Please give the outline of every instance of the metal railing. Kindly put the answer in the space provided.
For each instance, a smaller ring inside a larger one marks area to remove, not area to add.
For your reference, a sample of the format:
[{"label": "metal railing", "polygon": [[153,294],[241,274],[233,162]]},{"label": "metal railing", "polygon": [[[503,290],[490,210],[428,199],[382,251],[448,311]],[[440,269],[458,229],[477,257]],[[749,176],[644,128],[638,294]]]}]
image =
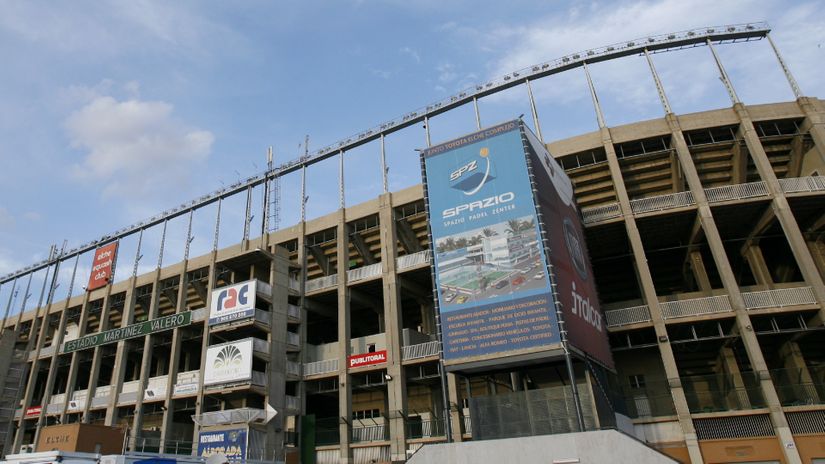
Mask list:
[{"label": "metal railing", "polygon": [[660,195],[631,200],[630,203],[632,211],[637,214],[647,212],[660,211],[693,205],[695,204],[692,192],[686,191],[673,194]]},{"label": "metal railing", "polygon": [[444,420],[440,419],[416,420],[416,416],[409,416],[405,422],[405,431],[407,439],[415,439],[437,437],[445,436]]},{"label": "metal railing", "polygon": [[788,406],[822,404],[825,399],[825,366],[818,366],[814,367],[778,369],[769,371],[781,403],[784,406]]},{"label": "metal railing", "polygon": [[399,271],[424,264],[430,264],[432,257],[430,250],[424,250],[418,252],[401,256],[397,258],[397,268]]},{"label": "metal railing", "polygon": [[200,414],[200,416],[192,416],[193,420],[202,427],[210,426],[234,424],[245,424],[265,420],[266,416],[266,411],[262,409],[248,408],[239,408],[237,409],[205,412]]},{"label": "metal railing", "polygon": [[286,371],[287,375],[291,375],[293,376],[300,377],[301,373],[301,364],[296,362],[288,361],[286,363]]},{"label": "metal railing", "polygon": [[288,317],[292,318],[299,321],[301,320],[301,309],[300,307],[295,305],[289,304],[287,309],[288,309],[287,313]]},{"label": "metal railing", "polygon": [[300,339],[300,335],[296,333],[287,331],[287,344],[295,346],[300,347],[301,343]]},{"label": "metal railing", "polygon": [[752,309],[775,308],[790,306],[816,304],[816,300],[811,287],[796,287],[792,288],[778,289],[752,292],[743,292],[742,295],[747,309]]},{"label": "metal railing", "polygon": [[338,282],[337,274],[333,274],[331,275],[322,277],[309,280],[306,281],[305,286],[305,291],[308,292],[319,290],[336,286]]},{"label": "metal railing", "polygon": [[378,424],[374,425],[371,425],[352,428],[352,442],[354,443],[376,441],[384,441],[389,439],[389,429],[387,424]]},{"label": "metal railing", "polygon": [[660,302],[660,306],[663,318],[667,319],[717,313],[730,312],[732,309],[728,295],[715,296],[668,302]]},{"label": "metal railing", "polygon": [[472,435],[472,425],[471,416],[467,415],[462,416],[462,417],[464,429],[463,430],[463,434],[467,434]]},{"label": "metal railing", "polygon": [[675,408],[669,385],[665,379],[661,381],[649,381],[644,385],[640,387],[634,387],[627,385],[621,387],[625,407],[627,415],[632,418],[649,417],[658,417],[675,415]]},{"label": "metal railing", "polygon": [[766,403],[763,397],[758,377],[755,372],[739,374],[721,374],[690,376],[682,377],[681,381],[685,394],[690,412],[696,413],[737,410],[746,410],[764,407]]},{"label": "metal railing", "polygon": [[374,277],[382,275],[383,266],[381,262],[353,269],[347,270],[347,278],[348,282],[353,282],[363,280]]},{"label": "metal railing", "polygon": [[402,347],[402,360],[408,360],[421,358],[431,356],[437,356],[440,349],[440,345],[438,341],[432,341],[414,345],[407,345]]},{"label": "metal railing", "polygon": [[582,218],[582,222],[585,224],[591,224],[618,217],[622,215],[621,207],[619,203],[611,203],[611,204],[589,208],[581,210]]},{"label": "metal railing", "polygon": [[708,202],[713,203],[734,200],[738,200],[766,196],[768,195],[767,187],[763,181],[715,187],[704,189],[705,194]]},{"label": "metal railing", "polygon": [[605,316],[607,327],[617,327],[642,322],[647,322],[651,320],[651,318],[648,305],[639,305],[639,306],[610,310],[605,311]]},{"label": "metal railing", "polygon": [[285,395],[285,406],[287,410],[299,412],[301,409],[301,402],[299,397],[289,395]]},{"label": "metal railing", "polygon": [[780,185],[784,193],[795,193],[821,191],[825,191],[825,176],[811,176],[807,177],[791,178],[779,179]]},{"label": "metal railing", "polygon": [[331,372],[337,372],[339,367],[339,363],[338,359],[330,359],[307,363],[303,364],[303,375],[306,376],[326,373]]},{"label": "metal railing", "polygon": [[184,440],[162,440],[157,437],[144,437],[139,436],[133,437],[128,440],[129,449],[135,452],[146,453],[160,453],[161,443],[163,443],[163,454],[187,455],[191,455],[193,451],[193,442]]}]

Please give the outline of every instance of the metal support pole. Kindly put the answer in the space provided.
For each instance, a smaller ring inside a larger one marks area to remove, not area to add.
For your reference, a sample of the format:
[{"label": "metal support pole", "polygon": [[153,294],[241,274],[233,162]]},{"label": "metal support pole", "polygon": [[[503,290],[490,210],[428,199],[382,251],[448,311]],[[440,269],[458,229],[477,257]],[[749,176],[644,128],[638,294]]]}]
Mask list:
[{"label": "metal support pole", "polygon": [[339,205],[340,209],[345,209],[345,197],[344,174],[344,153],[342,149],[339,153]]},{"label": "metal support pole", "polygon": [[185,247],[183,259],[184,261],[188,260],[190,252],[190,246],[193,239],[192,234],[192,227],[194,210],[190,210],[189,214],[188,223],[187,233]]},{"label": "metal support pole", "polygon": [[30,295],[29,292],[33,276],[33,272],[30,272],[29,275],[23,297],[18,316],[17,325],[21,324],[23,314],[24,312],[26,303]]},{"label": "metal support pole", "polygon": [[385,136],[382,132],[380,139],[381,161],[382,179],[383,189],[383,193],[388,193],[388,168],[386,163],[385,142]]},{"label": "metal support pole", "polygon": [[780,53],[776,45],[772,39],[769,33],[765,35],[774,52],[794,94],[797,99],[798,99],[803,95],[798,85],[789,68]]},{"label": "metal support pole", "polygon": [[664,110],[666,114],[673,114],[668,100],[661,81],[657,72],[655,68],[651,56],[645,48],[644,53],[654,80],[655,85],[657,89],[658,94]]},{"label": "metal support pole", "polygon": [[138,240],[135,257],[133,267],[132,277],[136,277],[138,273],[138,268],[139,262],[142,258],[141,249],[142,243],[142,239],[144,230],[142,227],[139,232]]},{"label": "metal support pole", "polygon": [[214,234],[212,251],[214,252],[218,249],[220,230],[220,220],[221,214],[222,198],[218,199],[216,217]]},{"label": "metal support pole", "polygon": [[168,219],[164,220],[161,239],[160,247],[158,256],[157,269],[161,269],[164,255],[165,240],[166,236],[167,229]]},{"label": "metal support pole", "polygon": [[603,115],[601,108],[589,70],[586,62],[583,62],[583,68],[585,73],[595,110],[597,119],[598,125],[600,129],[606,127],[605,121]]},{"label": "metal support pole", "polygon": [[0,334],[5,331],[6,324],[9,313],[12,303],[13,299],[16,289],[17,278],[15,278],[11,289],[6,307],[4,313],[2,324],[0,327]]},{"label": "metal support pole", "polygon": [[710,39],[709,38],[706,42],[713,56],[720,74],[720,78],[725,86],[731,100],[734,105],[741,102],[740,101],[725,70],[717,53]]},{"label": "metal support pole", "polygon": [[243,242],[246,242],[249,238],[250,229],[251,221],[252,213],[251,215],[252,199],[252,186],[247,187],[247,198],[246,202],[245,215],[243,237]]},{"label": "metal support pole", "polygon": [[477,97],[473,97],[473,102],[476,120],[477,125],[477,129],[481,130],[481,124],[479,108],[478,101]]},{"label": "metal support pole", "polygon": [[532,90],[531,84],[529,79],[525,79],[527,89],[530,102],[532,115],[536,132],[536,134],[541,142],[544,143],[544,140],[542,135],[541,128],[536,105]]},{"label": "metal support pole", "polygon": [[308,200],[306,193],[306,174],[307,168],[306,164],[303,164],[301,172],[301,222],[305,222],[306,218],[306,204]]},{"label": "metal support pole", "polygon": [[424,122],[425,134],[427,147],[431,146],[430,132],[429,125],[429,118],[425,115]]}]

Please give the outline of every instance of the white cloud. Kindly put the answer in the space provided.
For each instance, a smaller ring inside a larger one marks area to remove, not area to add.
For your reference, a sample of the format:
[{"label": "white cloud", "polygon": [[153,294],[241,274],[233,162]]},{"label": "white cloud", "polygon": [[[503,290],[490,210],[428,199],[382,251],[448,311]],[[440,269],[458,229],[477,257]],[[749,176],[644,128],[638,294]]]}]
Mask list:
[{"label": "white cloud", "polygon": [[417,64],[421,64],[421,58],[418,52],[411,48],[407,46],[403,47],[399,50],[401,54],[407,55],[411,57]]},{"label": "white cloud", "polygon": [[23,264],[10,256],[10,254],[7,250],[0,248],[0,275],[5,275],[9,273],[19,269],[23,267]]},{"label": "white cloud", "polygon": [[436,67],[436,69],[438,72],[438,80],[443,83],[453,82],[458,76],[454,66],[450,63],[443,63]]},{"label": "white cloud", "polygon": [[65,125],[72,146],[85,152],[82,162],[75,164],[71,171],[72,177],[79,181],[100,185],[103,198],[125,200],[137,205],[166,198],[170,192],[178,192],[189,184],[192,170],[206,160],[210,152],[214,137],[211,132],[194,128],[173,117],[173,105],[160,101],[144,101],[133,99],[119,101],[110,96],[97,96],[67,118]]},{"label": "white cloud", "polygon": [[39,221],[42,219],[42,215],[40,213],[33,211],[28,211],[24,213],[23,213],[22,217],[27,220],[30,221]]}]

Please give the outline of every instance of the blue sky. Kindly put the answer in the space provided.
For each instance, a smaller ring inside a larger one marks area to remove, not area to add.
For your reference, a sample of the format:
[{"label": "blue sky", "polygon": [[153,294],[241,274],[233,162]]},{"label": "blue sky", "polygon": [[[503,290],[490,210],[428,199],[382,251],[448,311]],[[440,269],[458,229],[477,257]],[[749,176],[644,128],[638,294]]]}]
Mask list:
[{"label": "blue sky", "polygon": [[[0,164],[0,275],[44,258],[51,243],[75,246],[264,169],[266,148],[274,145],[277,164],[299,156],[306,133],[313,150],[491,78],[576,51],[649,35],[705,26],[767,20],[774,29],[773,35],[806,95],[825,97],[825,21],[823,1],[677,1],[583,2],[373,1],[301,2],[87,1],[59,2],[0,0]],[[663,115],[644,58],[629,57],[591,67],[609,126]],[[707,49],[702,48],[655,55],[655,60],[676,113],[730,106]],[[581,69],[533,83],[545,139],[556,140],[597,128]],[[742,100],[749,103],[791,100],[792,96],[766,41],[718,48]],[[346,202],[351,206],[381,193],[378,144],[367,145],[346,154]],[[420,182],[416,149],[425,145],[423,128],[413,127],[386,139],[392,191]],[[337,209],[337,160],[328,160],[309,170],[308,217],[316,217]],[[480,101],[482,122],[487,125],[531,113],[523,86]],[[476,129],[471,106],[431,120],[433,143]],[[299,219],[299,176],[282,179],[282,227]],[[239,241],[242,200],[225,204],[221,244]],[[195,216],[194,255],[211,248],[213,210]],[[185,222],[170,223],[170,243],[183,244]],[[87,279],[91,256],[81,258],[77,280]],[[180,259],[182,246],[172,247],[165,263]],[[145,243],[156,243],[159,231],[150,231]],[[150,269],[155,258],[141,260],[141,270]],[[130,263],[117,269],[119,279],[132,268]],[[134,253],[134,246],[124,242],[121,253]],[[0,305],[4,305],[8,286],[0,289]]]}]

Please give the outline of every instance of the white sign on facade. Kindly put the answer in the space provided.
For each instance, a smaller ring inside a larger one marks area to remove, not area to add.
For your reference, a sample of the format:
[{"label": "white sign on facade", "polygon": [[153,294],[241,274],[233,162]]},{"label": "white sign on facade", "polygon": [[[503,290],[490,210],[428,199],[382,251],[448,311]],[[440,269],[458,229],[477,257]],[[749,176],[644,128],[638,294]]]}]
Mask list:
[{"label": "white sign on facade", "polygon": [[242,382],[252,379],[252,360],[253,342],[252,338],[211,346],[207,350],[204,371],[204,385],[212,385]]},{"label": "white sign on facade", "polygon": [[247,318],[253,317],[255,312],[256,292],[256,281],[252,280],[213,290],[212,295],[210,308],[209,323],[210,326]]}]

